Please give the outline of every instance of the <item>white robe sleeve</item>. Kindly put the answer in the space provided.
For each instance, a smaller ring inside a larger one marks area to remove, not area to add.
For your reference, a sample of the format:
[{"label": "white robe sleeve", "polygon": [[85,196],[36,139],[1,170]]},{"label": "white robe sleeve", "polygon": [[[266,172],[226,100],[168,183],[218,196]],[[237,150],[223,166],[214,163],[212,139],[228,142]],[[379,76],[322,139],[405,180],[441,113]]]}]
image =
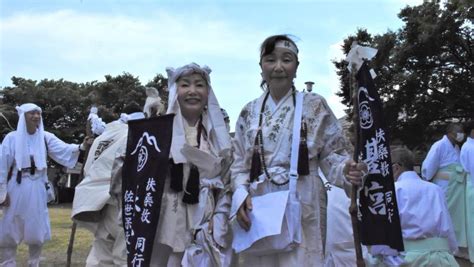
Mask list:
[{"label": "white robe sleeve", "polygon": [[14,131],[5,137],[2,144],[0,152],[0,204],[5,200],[7,194],[7,190],[8,174],[13,163],[14,159]]},{"label": "white robe sleeve", "polygon": [[232,202],[230,214],[230,219],[234,218],[238,210],[248,195],[248,187],[249,183],[250,167],[246,162],[245,134],[245,117],[241,114],[249,114],[249,105],[247,105],[242,111],[236,124],[235,131],[234,139],[232,140],[233,146],[233,156],[234,160],[231,166],[231,186],[233,194],[232,198]]},{"label": "white robe sleeve", "polygon": [[14,157],[14,133],[10,133],[4,138],[0,153],[0,186],[1,184],[5,184],[7,183],[8,173],[13,163]]},{"label": "white robe sleeve", "polygon": [[439,143],[437,142],[432,145],[425,159],[422,164],[422,168],[421,175],[423,179],[429,181],[433,178],[437,171],[440,165],[440,154]]},{"label": "white robe sleeve", "polygon": [[351,184],[346,179],[343,173],[345,162],[351,158],[347,151],[347,140],[345,140],[342,130],[336,118],[323,98],[314,98],[315,96],[310,94],[306,97],[310,99],[304,103],[307,105],[314,108],[304,108],[309,111],[309,119],[314,118],[317,123],[313,124],[313,127],[309,126],[307,130],[312,131],[313,130],[317,132],[307,138],[313,138],[312,142],[322,144],[319,153],[319,166],[323,173],[330,183],[342,188],[349,189]]},{"label": "white robe sleeve", "polygon": [[48,155],[55,161],[60,164],[64,166],[69,168],[73,168],[76,164],[80,153],[79,149],[79,145],[75,144],[68,144],[64,142],[57,137],[53,134],[45,131],[45,137],[47,144]]}]

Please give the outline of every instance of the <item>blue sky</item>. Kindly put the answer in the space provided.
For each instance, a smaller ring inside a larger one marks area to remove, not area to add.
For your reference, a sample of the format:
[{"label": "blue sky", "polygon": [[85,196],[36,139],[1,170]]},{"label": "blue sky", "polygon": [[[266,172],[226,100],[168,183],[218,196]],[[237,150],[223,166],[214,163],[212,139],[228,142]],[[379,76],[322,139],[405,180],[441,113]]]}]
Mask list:
[{"label": "blue sky", "polygon": [[315,82],[315,91],[325,97],[337,117],[343,116],[343,108],[335,94],[339,87],[338,78],[331,63],[332,59],[341,58],[340,44],[345,37],[356,32],[357,28],[366,28],[371,33],[385,33],[388,29],[397,30],[404,24],[396,17],[402,7],[419,4],[423,0],[387,0],[355,1],[344,0],[324,1],[281,0],[277,1],[263,0],[250,1],[212,0],[203,1],[165,0],[55,0],[0,0],[0,87],[10,86],[12,75],[36,80],[63,78],[74,82],[103,81],[106,74],[115,75],[127,72],[139,77],[144,85],[158,73],[164,74],[167,66],[177,67],[192,62],[212,67],[211,82],[222,107],[228,110],[233,125],[241,109],[245,104],[260,95],[259,45],[268,36],[273,34],[288,33],[296,36],[300,52],[300,63],[295,84],[298,89],[304,89],[304,82],[310,80]]}]

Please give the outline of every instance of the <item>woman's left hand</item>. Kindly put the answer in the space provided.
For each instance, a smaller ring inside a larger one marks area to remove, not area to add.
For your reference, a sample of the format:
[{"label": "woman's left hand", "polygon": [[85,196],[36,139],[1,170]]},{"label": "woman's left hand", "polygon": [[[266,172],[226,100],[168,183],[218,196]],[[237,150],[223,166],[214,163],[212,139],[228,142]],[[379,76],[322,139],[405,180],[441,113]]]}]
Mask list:
[{"label": "woman's left hand", "polygon": [[366,164],[364,163],[356,163],[353,159],[346,161],[343,171],[344,174],[346,178],[352,185],[361,186],[363,181],[363,179],[366,175],[368,169]]}]

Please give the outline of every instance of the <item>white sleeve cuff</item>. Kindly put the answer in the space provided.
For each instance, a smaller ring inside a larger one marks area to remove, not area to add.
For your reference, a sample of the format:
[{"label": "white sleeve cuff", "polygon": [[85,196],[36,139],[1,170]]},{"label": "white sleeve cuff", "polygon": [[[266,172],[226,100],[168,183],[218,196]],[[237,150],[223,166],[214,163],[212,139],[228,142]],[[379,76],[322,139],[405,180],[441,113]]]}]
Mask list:
[{"label": "white sleeve cuff", "polygon": [[229,218],[230,218],[231,221],[236,215],[240,207],[245,200],[246,198],[249,194],[246,188],[247,187],[243,185],[239,185],[241,186],[238,186],[235,192],[233,193],[230,214]]}]

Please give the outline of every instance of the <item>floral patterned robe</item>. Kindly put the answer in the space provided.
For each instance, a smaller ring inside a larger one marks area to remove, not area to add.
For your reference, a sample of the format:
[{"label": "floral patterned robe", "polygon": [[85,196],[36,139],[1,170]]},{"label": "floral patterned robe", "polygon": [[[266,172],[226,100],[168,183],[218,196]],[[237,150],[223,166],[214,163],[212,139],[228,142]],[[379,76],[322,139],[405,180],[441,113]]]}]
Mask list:
[{"label": "floral patterned robe", "polygon": [[[327,198],[325,189],[317,171],[319,166],[330,182],[340,187],[350,187],[343,175],[344,162],[350,157],[345,149],[347,143],[343,136],[342,130],[335,117],[324,99],[315,93],[305,93],[303,103],[303,119],[306,123],[308,128],[307,143],[309,154],[310,175],[300,176],[297,185],[297,193],[302,205],[302,242],[298,248],[290,252],[267,256],[258,257],[249,255],[241,254],[245,266],[322,266],[324,257],[324,245],[326,222],[326,212]],[[232,190],[234,191],[231,210],[231,218],[235,218],[236,212],[248,194],[254,196],[276,191],[288,189],[288,184],[281,186],[274,185],[261,175],[257,181],[249,185],[249,175],[255,138],[257,132],[260,109],[266,93],[249,103],[243,108],[236,124],[236,130],[233,142],[234,152],[234,161],[231,167]],[[294,111],[293,97],[291,91],[276,104],[270,96],[265,104],[262,127],[265,161],[272,180],[280,184],[288,180]]]}]

